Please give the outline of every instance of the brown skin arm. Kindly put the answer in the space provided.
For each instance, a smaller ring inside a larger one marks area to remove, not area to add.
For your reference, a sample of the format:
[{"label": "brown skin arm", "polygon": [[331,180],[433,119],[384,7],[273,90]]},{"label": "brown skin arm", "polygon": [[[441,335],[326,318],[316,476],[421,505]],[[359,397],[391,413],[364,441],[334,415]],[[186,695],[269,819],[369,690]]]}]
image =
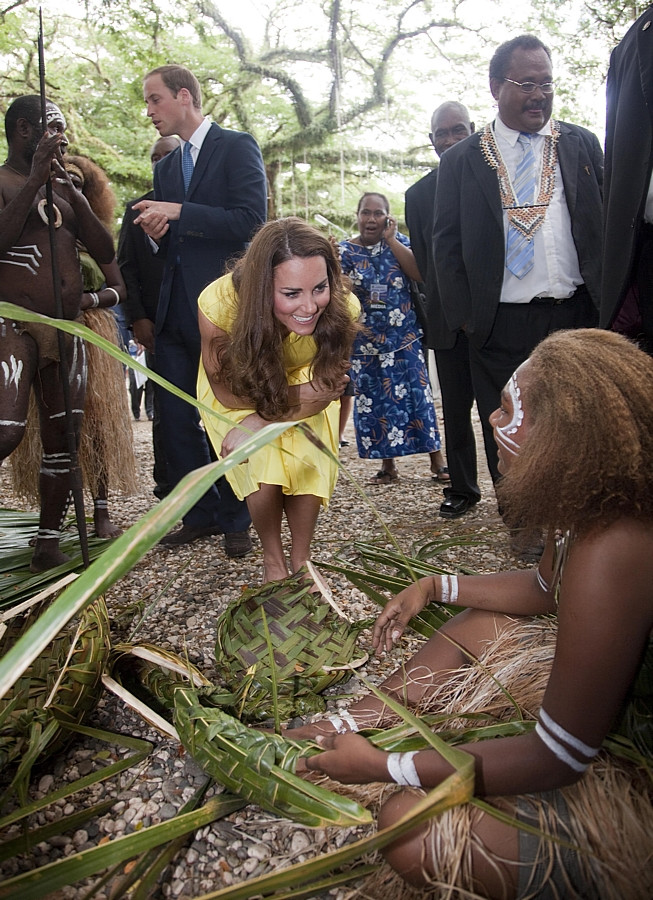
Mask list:
[{"label": "brown skin arm", "polygon": [[[340,397],[350,379],[344,371],[342,377],[335,389],[331,389],[314,380],[308,383],[289,387],[289,398],[292,405],[288,413],[275,421],[285,421],[292,422],[308,418],[323,410],[332,402]],[[229,341],[229,335],[213,323],[199,309],[198,313],[202,351],[202,361],[215,397],[222,405],[231,409],[251,409],[251,401],[233,394],[215,371],[216,365],[215,360],[211,353],[211,342],[216,337],[224,341]],[[271,423],[254,412],[244,418],[240,425],[229,431],[223,442],[220,455],[224,457],[234,450],[249,436],[245,429],[252,433]]]},{"label": "brown skin arm", "polygon": [[[558,615],[559,624],[555,658],[543,702],[544,709],[564,730],[591,747],[599,747],[613,724],[634,678],[653,625],[653,599],[650,588],[653,578],[653,528],[631,520],[620,520],[605,530],[574,543],[566,565]],[[534,732],[524,736],[493,739],[463,746],[476,760],[476,794],[481,796],[504,795],[548,790],[576,782],[582,775],[560,760]],[[346,782],[366,783],[372,780],[389,781],[386,755],[364,743],[360,735],[326,735],[320,740],[327,752],[306,761],[306,768],[322,772]],[[436,751],[422,751],[414,759],[423,786],[434,787],[452,772]],[[467,588],[460,601],[466,606]]]},{"label": "brown skin arm", "polygon": [[[106,287],[96,292],[100,302],[98,308],[110,308],[116,305],[117,301],[114,291],[118,292],[119,302],[124,302],[126,295],[126,288],[115,256],[110,264],[99,264],[105,278]],[[93,308],[93,299],[90,292],[85,292],[82,296],[81,309]]]},{"label": "brown skin arm", "polygon": [[402,270],[408,277],[417,281],[421,281],[422,277],[417,266],[412,250],[400,242],[397,238],[397,224],[395,219],[389,217],[390,224],[384,229],[382,236],[391,250]]},{"label": "brown skin arm", "polygon": [[[537,580],[537,569],[529,570],[518,570],[482,576],[460,576],[458,605],[474,609],[491,610],[495,612],[517,615],[538,615],[555,612],[555,604],[553,596],[542,589]],[[388,602],[375,622],[373,637],[373,645],[378,656],[384,651],[390,651],[400,638],[411,618],[418,614],[429,602],[441,602],[441,580],[439,576],[429,576],[419,580],[405,589]],[[553,539],[550,538],[538,567],[545,581],[550,584],[552,577]]]}]

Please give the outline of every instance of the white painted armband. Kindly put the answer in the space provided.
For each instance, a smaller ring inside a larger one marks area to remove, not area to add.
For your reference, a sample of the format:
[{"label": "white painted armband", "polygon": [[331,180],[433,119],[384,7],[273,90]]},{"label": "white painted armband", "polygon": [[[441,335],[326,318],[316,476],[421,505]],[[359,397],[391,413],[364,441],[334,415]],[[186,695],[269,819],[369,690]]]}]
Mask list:
[{"label": "white painted armband", "polygon": [[403,786],[421,787],[422,785],[414,763],[414,758],[418,751],[412,751],[403,753],[396,752],[388,754],[387,763],[388,773],[393,782]]},{"label": "white painted armband", "polygon": [[[598,754],[600,748],[593,748],[576,738],[551,718],[542,707],[539,714],[539,720],[535,729],[538,736],[552,753],[561,761],[580,774],[586,770],[592,758]],[[580,761],[570,754],[567,748],[571,748],[579,755],[585,757],[585,761]]]},{"label": "white painted armband", "polygon": [[459,584],[457,575],[441,575],[441,597],[438,602],[445,604],[455,604],[458,598]]}]

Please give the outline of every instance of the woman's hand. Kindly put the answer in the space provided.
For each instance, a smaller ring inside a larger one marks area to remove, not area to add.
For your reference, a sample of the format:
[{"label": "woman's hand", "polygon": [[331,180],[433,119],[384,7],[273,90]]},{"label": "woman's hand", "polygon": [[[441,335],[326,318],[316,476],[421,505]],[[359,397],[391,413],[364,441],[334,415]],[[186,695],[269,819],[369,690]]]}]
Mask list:
[{"label": "woman's hand", "polygon": [[397,226],[397,221],[392,216],[388,216],[386,220],[386,226],[383,231],[382,236],[386,243],[396,237],[398,229]]},{"label": "woman's hand", "polygon": [[[296,420],[298,409],[302,412],[300,418],[308,418],[323,410],[332,402],[340,398],[350,380],[346,370],[336,381],[332,389],[316,379],[306,383],[290,388],[289,394],[291,401],[296,400],[291,407],[288,416],[288,420]],[[350,361],[343,361],[343,369],[349,370]]]},{"label": "woman's hand", "polygon": [[387,767],[387,754],[376,748],[360,735],[352,733],[341,734],[317,735],[316,742],[326,751],[307,758],[302,758],[298,761],[297,774],[301,775],[305,771],[314,771],[325,774],[331,778],[345,784],[361,784],[373,782],[390,782]]},{"label": "woman's hand", "polygon": [[418,614],[434,597],[434,589],[432,579],[428,577],[422,579],[406,588],[390,601],[386,605],[384,609],[375,622],[372,641],[377,656],[381,655],[384,650],[390,651],[400,638],[411,618]]},{"label": "woman's hand", "polygon": [[220,453],[221,458],[224,458],[237,449],[245,440],[251,436],[251,433],[256,432],[262,428],[268,423],[255,413],[245,417],[239,425],[234,427],[228,431],[223,440]]}]

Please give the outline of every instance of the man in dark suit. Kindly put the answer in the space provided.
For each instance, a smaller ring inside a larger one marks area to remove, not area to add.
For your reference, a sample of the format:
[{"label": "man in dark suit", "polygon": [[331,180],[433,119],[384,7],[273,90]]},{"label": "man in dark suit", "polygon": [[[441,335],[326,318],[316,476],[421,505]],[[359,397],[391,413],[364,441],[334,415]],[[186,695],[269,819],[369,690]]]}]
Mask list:
[{"label": "man in dark suit", "polygon": [[[223,274],[227,260],[243,251],[253,232],[265,220],[267,202],[265,173],[260,151],[250,134],[224,130],[202,116],[200,86],[194,75],[182,66],[170,65],[157,68],[144,77],[144,95],[148,114],[161,136],[178,134],[184,142],[183,150],[176,150],[158,163],[154,173],[155,200],[143,200],[134,207],[140,212],[136,221],[166,257],[155,326],[156,371],[189,394],[195,395],[200,353],[200,339],[197,316],[197,298],[205,286]],[[245,502],[237,500],[225,478],[220,479],[184,517],[182,528],[162,540],[166,546],[184,544],[210,534],[225,533],[225,550],[229,556],[241,556],[252,550],[248,530],[250,519]],[[157,387],[169,480],[174,486],[185,474],[210,462],[210,448],[196,410],[170,393]]]},{"label": "man in dark suit", "polygon": [[[147,366],[154,371],[155,321],[164,266],[163,257],[153,253],[149,238],[138,228],[133,227],[138,211],[134,209],[135,204],[143,200],[154,200],[153,190],[127,204],[119,236],[117,258],[128,294],[122,305],[127,327],[132,331],[135,340],[145,348]],[[154,400],[153,435],[155,495],[160,499],[170,492],[166,474],[165,456],[162,445],[160,416],[158,412],[158,403]],[[177,136],[161,137],[154,144],[150,153],[152,168],[167,155],[181,146]]]},{"label": "man in dark suit", "polygon": [[[449,328],[440,301],[434,264],[432,239],[436,188],[438,171],[436,167],[405,192],[405,215],[410,235],[411,247],[423,280],[426,309],[426,345],[434,350],[441,394],[448,466],[451,482],[444,490],[445,497],[438,512],[444,518],[459,518],[481,499],[477,475],[477,458],[475,437],[471,419],[471,411],[474,399],[469,362],[468,340],[462,328],[454,331]],[[449,100],[441,105],[432,114],[430,139],[438,157],[455,144],[469,136],[475,129],[464,104]]]},{"label": "man in dark suit", "polygon": [[604,212],[604,259],[601,306],[601,325],[639,339],[640,344],[649,354],[653,354],[653,7],[649,6],[632,26],[612,53],[607,81],[607,101]]},{"label": "man in dark suit", "polygon": [[581,127],[550,120],[554,88],[550,52],[538,38],[526,34],[500,45],[490,62],[490,88],[499,108],[496,120],[481,131],[450,148],[442,157],[438,179],[433,240],[437,281],[448,326],[453,330],[464,328],[469,340],[473,387],[482,424],[488,465],[494,481],[499,477],[497,453],[488,416],[500,405],[501,392],[513,372],[548,333],[560,329],[595,326],[598,322],[601,269],[601,216],[602,150],[595,135]]}]

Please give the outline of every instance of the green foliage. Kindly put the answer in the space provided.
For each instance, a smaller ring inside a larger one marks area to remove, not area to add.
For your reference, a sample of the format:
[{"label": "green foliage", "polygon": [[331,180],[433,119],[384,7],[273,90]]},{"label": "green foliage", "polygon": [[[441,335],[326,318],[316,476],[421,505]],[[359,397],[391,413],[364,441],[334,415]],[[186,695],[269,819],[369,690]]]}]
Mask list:
[{"label": "green foliage", "polygon": [[[271,0],[268,10],[256,6],[256,18],[248,23],[240,10],[217,0],[87,0],[77,17],[44,0],[44,21],[48,93],[61,105],[70,122],[71,151],[89,155],[108,172],[121,204],[149,189],[151,178],[148,151],[157,135],[143,112],[142,77],[150,69],[165,62],[181,62],[196,72],[204,91],[204,112],[223,126],[252,132],[262,148],[270,186],[270,215],[300,214],[310,220],[319,212],[348,230],[352,227],[351,211],[362,190],[374,187],[390,196],[395,214],[402,212],[404,189],[424,174],[435,158],[427,140],[429,111],[424,110],[424,85],[432,85],[433,106],[452,96],[468,104],[479,126],[493,114],[487,83],[487,63],[499,40],[530,29],[552,47],[558,84],[555,114],[601,131],[596,100],[607,69],[610,50],[645,5],[631,0],[601,0],[591,5],[563,0],[532,0],[518,9],[499,0],[489,0],[481,9],[462,0],[434,3],[429,0],[384,0],[382,16],[370,1]],[[26,0],[0,16],[0,112],[18,94],[38,91],[37,0]]]}]

